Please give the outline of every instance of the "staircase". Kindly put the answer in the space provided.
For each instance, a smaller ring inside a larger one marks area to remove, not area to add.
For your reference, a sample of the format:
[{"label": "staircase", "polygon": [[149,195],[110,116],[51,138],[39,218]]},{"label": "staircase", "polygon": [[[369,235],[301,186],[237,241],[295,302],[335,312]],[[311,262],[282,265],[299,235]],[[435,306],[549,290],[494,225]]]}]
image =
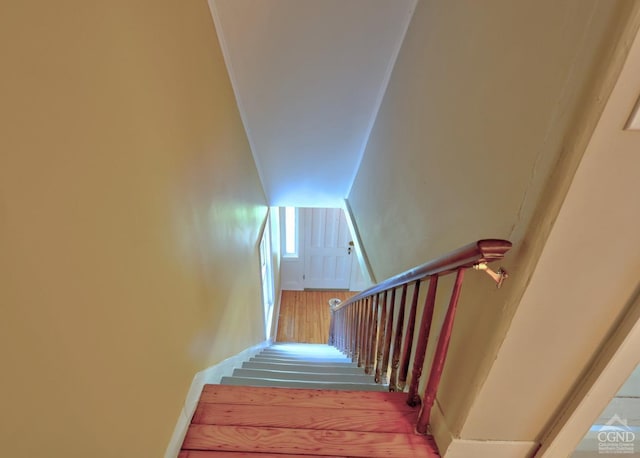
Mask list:
[{"label": "staircase", "polygon": [[373,391],[388,391],[387,386],[375,383],[373,375],[368,375],[340,351],[329,345],[285,343],[272,345],[248,361],[243,363],[241,368],[235,369],[231,377],[223,377],[221,384],[226,385],[318,389]]},{"label": "staircase", "polygon": [[335,348],[326,345],[304,344],[275,344],[245,362],[228,377],[223,377],[220,385],[205,385],[197,408],[182,446],[179,458],[274,458],[355,457],[381,458],[396,457],[439,457],[433,440],[428,436],[417,435],[414,431],[419,408],[408,406],[406,393],[389,392],[386,386],[374,383],[373,378]]}]

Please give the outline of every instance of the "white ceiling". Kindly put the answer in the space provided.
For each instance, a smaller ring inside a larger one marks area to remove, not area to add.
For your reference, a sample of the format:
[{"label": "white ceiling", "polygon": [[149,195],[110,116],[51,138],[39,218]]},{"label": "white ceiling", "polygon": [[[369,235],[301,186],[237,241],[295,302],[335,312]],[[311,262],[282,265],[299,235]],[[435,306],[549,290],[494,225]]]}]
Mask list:
[{"label": "white ceiling", "polygon": [[261,0],[210,0],[210,5],[241,115],[264,188],[270,205],[308,207],[341,207],[352,185],[394,64],[417,0]]}]

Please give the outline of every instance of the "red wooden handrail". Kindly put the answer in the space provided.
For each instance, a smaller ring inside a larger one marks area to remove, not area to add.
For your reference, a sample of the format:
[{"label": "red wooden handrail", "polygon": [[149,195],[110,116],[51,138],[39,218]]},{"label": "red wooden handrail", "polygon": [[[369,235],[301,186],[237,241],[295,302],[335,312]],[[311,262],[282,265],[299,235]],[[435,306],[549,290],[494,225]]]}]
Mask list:
[{"label": "red wooden handrail", "polygon": [[[374,373],[376,382],[381,383],[385,378],[390,364],[389,391],[404,390],[412,354],[414,361],[407,402],[413,406],[423,403],[416,427],[417,433],[426,434],[429,418],[443,371],[465,271],[469,268],[479,266],[488,271],[499,286],[506,277],[505,273],[496,274],[486,267],[486,263],[502,259],[512,245],[510,241],[495,239],[484,239],[467,245],[439,258],[416,267],[382,282],[343,302],[333,310],[328,342],[345,352],[369,373]],[[456,273],[456,279],[437,343],[425,391],[422,397],[417,391],[424,363],[431,328],[439,276]],[[429,284],[419,329],[417,347],[413,349],[417,305],[421,282],[428,280]],[[401,287],[400,302],[396,305],[396,290]],[[411,287],[411,302],[407,311],[407,294]],[[397,318],[394,311],[398,307]]]},{"label": "red wooden handrail", "polygon": [[352,303],[376,293],[391,289],[416,280],[422,279],[430,275],[450,273],[460,267],[468,268],[482,262],[490,262],[502,259],[505,253],[511,249],[512,243],[506,240],[496,239],[484,239],[469,244],[445,255],[390,278],[354,296],[338,305],[333,311],[336,311],[348,306]]}]

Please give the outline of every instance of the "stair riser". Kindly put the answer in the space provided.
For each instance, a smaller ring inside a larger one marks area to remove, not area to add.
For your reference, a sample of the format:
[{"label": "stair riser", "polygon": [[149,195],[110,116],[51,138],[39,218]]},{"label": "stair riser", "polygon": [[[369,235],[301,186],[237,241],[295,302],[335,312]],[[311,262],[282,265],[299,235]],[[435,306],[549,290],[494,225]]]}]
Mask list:
[{"label": "stair riser", "polygon": [[242,385],[262,387],[272,387],[379,391],[387,391],[387,386],[376,384],[372,376],[364,374],[364,370],[336,349],[327,345],[301,344],[281,344],[263,350],[261,353],[244,362],[240,368],[234,370],[233,376],[223,378],[220,384],[233,385]]},{"label": "stair riser", "polygon": [[370,384],[344,383],[336,383],[332,382],[328,383],[308,382],[258,379],[254,378],[232,377],[223,377],[221,384],[224,385],[247,386],[272,387],[304,388],[309,389],[351,390],[364,391],[388,391],[387,387],[382,385]]},{"label": "stair riser", "polygon": [[327,354],[323,355],[313,354],[308,354],[300,353],[302,354],[289,353],[271,352],[261,351],[260,355],[280,358],[305,359],[315,360],[334,359],[338,359],[347,360],[349,359],[346,355],[342,354]]},{"label": "stair riser", "polygon": [[260,362],[253,362],[250,361],[243,363],[242,368],[249,369],[257,369],[281,371],[302,372],[325,373],[352,374],[362,374],[362,368],[342,365],[309,365],[287,364],[268,363]]},{"label": "stair riser", "polygon": [[236,369],[233,373],[233,377],[246,377],[272,379],[298,381],[323,382],[330,382],[334,381],[338,383],[370,383],[375,384],[373,377],[366,375],[319,373],[291,372],[284,372],[254,369]]},{"label": "stair riser", "polygon": [[339,351],[327,352],[301,352],[279,351],[275,351],[268,349],[264,349],[261,353],[270,355],[279,356],[289,357],[291,356],[295,357],[326,358],[344,358],[347,356],[345,354]]},{"label": "stair riser", "polygon": [[267,352],[287,354],[319,355],[322,356],[329,355],[342,355],[343,353],[339,350],[333,347],[326,346],[319,348],[313,348],[309,349],[305,347],[298,349],[280,349],[272,347],[264,347],[263,351]]},{"label": "stair riser", "polygon": [[287,359],[267,357],[258,355],[249,359],[250,361],[287,364],[310,365],[328,366],[335,365],[343,365],[346,367],[357,367],[357,364],[352,362],[349,360],[333,360],[313,361],[298,359]]}]

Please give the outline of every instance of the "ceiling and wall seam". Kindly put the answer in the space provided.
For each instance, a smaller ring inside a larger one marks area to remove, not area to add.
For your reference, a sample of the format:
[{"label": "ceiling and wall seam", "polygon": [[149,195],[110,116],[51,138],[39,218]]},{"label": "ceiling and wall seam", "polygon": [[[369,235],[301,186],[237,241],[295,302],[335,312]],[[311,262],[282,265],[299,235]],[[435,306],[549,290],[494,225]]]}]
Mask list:
[{"label": "ceiling and wall seam", "polygon": [[265,178],[265,174],[260,159],[256,153],[256,149],[252,137],[246,117],[246,111],[243,105],[239,92],[231,61],[229,54],[229,50],[225,39],[222,25],[216,4],[216,0],[208,0],[209,9],[211,14],[218,39],[233,91],[240,116],[254,161],[267,203],[270,207],[272,205],[270,193]]},{"label": "ceiling and wall seam", "polygon": [[406,19],[400,38],[397,42],[397,46],[393,53],[388,65],[375,105],[374,109],[371,116],[365,137],[363,141],[353,174],[345,196],[345,200],[349,196],[357,175],[369,141],[370,136],[376,121],[378,113],[382,104],[396,62],[413,16],[418,0],[414,0]]}]

